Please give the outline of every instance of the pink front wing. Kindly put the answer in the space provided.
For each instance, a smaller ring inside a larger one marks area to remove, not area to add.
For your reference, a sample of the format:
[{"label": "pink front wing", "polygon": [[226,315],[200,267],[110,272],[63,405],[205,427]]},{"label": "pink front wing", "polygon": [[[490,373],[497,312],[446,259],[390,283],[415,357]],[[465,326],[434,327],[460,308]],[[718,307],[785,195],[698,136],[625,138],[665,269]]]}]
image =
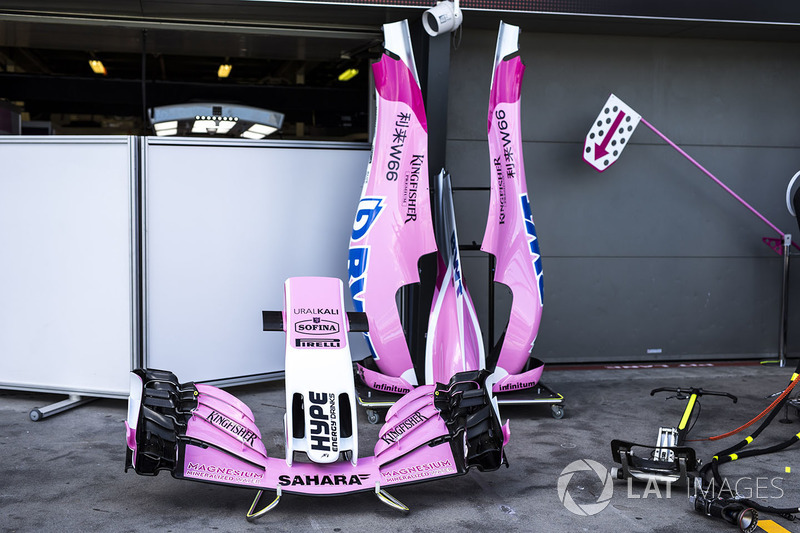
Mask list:
[{"label": "pink front wing", "polygon": [[[355,465],[347,461],[324,464],[295,462],[290,465],[283,459],[267,457],[260,439],[254,436],[253,427],[248,420],[235,418],[230,410],[225,412],[226,417],[209,416],[209,410],[203,407],[209,403],[209,396],[215,395],[214,387],[204,385],[204,392],[198,395],[198,407],[189,418],[186,429],[186,436],[195,439],[185,444],[178,477],[237,486],[306,494],[325,495],[374,490],[376,483],[383,487],[460,474],[450,443],[443,441],[450,432],[433,404],[434,386],[425,386],[397,402],[395,411],[399,416],[390,416],[380,432],[374,456],[363,458]],[[201,442],[215,444],[212,446],[200,445]],[[442,444],[429,445],[437,440]]]}]

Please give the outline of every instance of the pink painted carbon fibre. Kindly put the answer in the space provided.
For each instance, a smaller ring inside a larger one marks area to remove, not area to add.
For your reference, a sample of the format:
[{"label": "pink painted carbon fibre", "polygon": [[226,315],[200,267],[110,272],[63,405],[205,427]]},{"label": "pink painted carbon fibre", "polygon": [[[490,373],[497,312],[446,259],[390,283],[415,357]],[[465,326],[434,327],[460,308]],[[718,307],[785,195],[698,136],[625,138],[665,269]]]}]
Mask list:
[{"label": "pink painted carbon fibre", "polygon": [[459,372],[485,369],[485,356],[482,336],[478,320],[470,294],[463,277],[450,176],[443,169],[436,178],[437,192],[434,205],[435,229],[439,251],[437,265],[437,278],[428,325],[425,359],[425,383],[449,383],[452,376]]},{"label": "pink painted carbon fibre", "polygon": [[445,284],[435,294],[429,329],[430,349],[427,355],[429,362],[426,371],[426,384],[447,383],[453,375],[459,372],[482,369],[484,365],[482,354],[481,333],[476,321],[474,308],[471,298],[464,285],[459,289],[453,281],[453,269],[449,268],[445,280]]},{"label": "pink painted carbon fibre", "polygon": [[384,461],[396,458],[405,454],[407,450],[414,449],[425,445],[437,436],[447,434],[447,429],[444,421],[438,414],[438,410],[432,405],[429,405],[411,413],[406,417],[393,423],[385,423],[381,430],[374,450],[375,456]]},{"label": "pink painted carbon fibre", "polygon": [[356,369],[363,382],[371,389],[393,393],[402,394],[406,394],[412,390],[412,387],[404,378],[388,376],[385,374],[371,370],[363,366],[359,363],[356,363]]},{"label": "pink painted carbon fibre", "polygon": [[427,444],[450,434],[433,403],[433,386],[423,386],[404,397],[396,404],[397,408],[381,430],[375,449],[375,456],[361,458],[355,466],[347,460],[324,464],[295,462],[290,466],[285,460],[266,456],[261,440],[253,435],[256,430],[246,417],[237,417],[234,410],[226,411],[231,421],[214,420],[216,425],[208,423],[209,410],[206,406],[222,391],[206,384],[198,397],[199,406],[187,425],[186,435],[193,438],[195,443],[206,442],[214,445],[210,446],[187,444],[181,461],[183,478],[243,487],[274,490],[280,487],[283,492],[316,495],[344,494],[361,491],[374,491],[377,482],[384,487],[459,474],[450,444],[446,441],[433,447]]},{"label": "pink painted carbon fibre", "polygon": [[435,390],[435,385],[422,385],[402,397],[389,408],[385,415],[385,425],[393,424],[406,417],[411,413],[420,409],[433,402]]},{"label": "pink painted carbon fibre", "polygon": [[495,65],[488,117],[488,134],[491,163],[491,196],[488,220],[481,249],[496,256],[495,281],[506,285],[512,290],[513,300],[508,325],[497,363],[497,370],[502,374],[518,374],[526,364],[538,332],[542,313],[542,272],[538,241],[528,198],[521,137],[520,104],[521,83],[525,68],[518,56],[504,58]]},{"label": "pink painted carbon fibre", "polygon": [[[187,425],[186,436],[195,440],[213,443],[218,448],[236,456],[244,460],[258,464],[266,460],[266,451],[262,442],[249,425],[245,426],[227,418],[223,415],[200,404]],[[222,429],[223,424],[227,429]]]},{"label": "pink painted carbon fibre", "polygon": [[401,286],[419,282],[418,261],[421,256],[436,251],[430,210],[427,161],[427,126],[420,88],[408,66],[401,61],[384,54],[380,61],[373,65],[377,94],[377,121],[372,156],[352,231],[348,261],[349,285],[356,310],[368,313],[369,333],[365,334],[380,372],[392,377],[401,377],[410,385],[416,385],[411,357],[402,328],[395,298]]},{"label": "pink painted carbon fibre", "polygon": [[254,417],[249,407],[231,394],[214,386],[202,384],[195,384],[196,388],[198,392],[203,394],[206,402],[212,405],[215,402],[220,402],[229,406],[239,412],[241,416],[245,417],[254,423]]},{"label": "pink painted carbon fibre", "polygon": [[493,392],[505,392],[532,388],[539,382],[545,366],[541,364],[535,368],[519,374],[509,374],[501,378],[493,387]]},{"label": "pink painted carbon fibre", "polygon": [[355,467],[349,462],[322,464],[294,462],[291,467],[282,459],[268,458],[260,465],[245,461],[212,447],[187,446],[184,461],[183,478],[241,487],[274,490],[279,487],[285,493],[316,495],[333,495],[375,490],[376,482],[384,487],[439,478],[459,474],[449,442],[445,442],[436,446],[422,446],[404,453],[399,450],[385,453],[386,458],[373,456],[362,458]]},{"label": "pink painted carbon fibre", "polygon": [[127,447],[131,450],[132,454],[132,464],[136,464],[136,456],[138,452],[138,449],[136,441],[136,430],[130,426],[128,421],[126,419],[125,423],[126,433],[126,443]]}]

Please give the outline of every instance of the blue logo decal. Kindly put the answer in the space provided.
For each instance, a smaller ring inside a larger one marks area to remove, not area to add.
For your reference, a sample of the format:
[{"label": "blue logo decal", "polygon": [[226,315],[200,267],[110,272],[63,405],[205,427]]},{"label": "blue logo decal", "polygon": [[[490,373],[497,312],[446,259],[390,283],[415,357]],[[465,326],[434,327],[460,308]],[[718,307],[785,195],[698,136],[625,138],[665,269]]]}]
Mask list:
[{"label": "blue logo decal", "polygon": [[352,241],[358,241],[366,235],[383,208],[383,204],[384,198],[380,197],[365,197],[360,200],[357,210],[351,237]]},{"label": "blue logo decal", "polygon": [[459,257],[456,240],[456,233],[453,231],[450,242],[451,250],[453,257],[452,265],[454,274],[454,281],[456,288],[456,292],[457,296],[461,296],[463,292],[463,284],[460,270]]},{"label": "blue logo decal", "polygon": [[[348,264],[349,286],[355,310],[359,312],[364,312],[364,294],[366,286],[369,246],[353,246],[352,242],[360,240],[366,236],[384,207],[384,197],[365,197],[360,200],[356,213],[351,236],[351,244],[348,255]],[[363,335],[374,358],[378,358],[367,332]]]},{"label": "blue logo decal", "polygon": [[533,220],[532,212],[527,193],[520,196],[522,211],[528,243],[539,290],[539,295],[540,305],[542,305],[543,295],[543,271],[540,250]]},{"label": "blue logo decal", "polygon": [[355,310],[359,312],[364,312],[364,302],[363,295],[366,283],[367,267],[369,251],[369,247],[350,247],[348,257],[348,263],[349,285],[354,304]]},{"label": "blue logo decal", "polygon": [[[369,252],[369,246],[363,247],[351,247],[348,256],[348,263],[349,285],[355,310],[359,312],[364,312],[364,294],[366,283]],[[368,332],[363,333],[363,334],[373,358],[378,359],[379,358]]]}]

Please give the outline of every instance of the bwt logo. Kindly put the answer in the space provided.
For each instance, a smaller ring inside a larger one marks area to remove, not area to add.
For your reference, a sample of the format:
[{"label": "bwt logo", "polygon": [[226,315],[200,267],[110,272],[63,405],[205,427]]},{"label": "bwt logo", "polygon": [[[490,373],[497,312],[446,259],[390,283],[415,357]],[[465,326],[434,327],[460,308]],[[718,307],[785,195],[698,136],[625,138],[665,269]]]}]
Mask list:
[{"label": "bwt logo", "polygon": [[364,312],[364,301],[363,294],[365,290],[367,274],[367,270],[369,251],[370,246],[362,247],[350,247],[348,255],[348,263],[349,285],[356,312]]},{"label": "bwt logo", "polygon": [[540,250],[535,228],[530,204],[527,193],[520,195],[521,204],[525,228],[530,252],[537,281],[540,305],[542,305],[543,299],[543,270]]},{"label": "bwt logo", "polygon": [[356,241],[360,240],[367,234],[380,213],[383,209],[383,204],[384,198],[380,197],[366,197],[361,199],[357,208],[356,217],[353,226],[351,240]]},{"label": "bwt logo", "polygon": [[363,294],[366,284],[369,250],[370,246],[353,246],[353,242],[359,241],[365,237],[373,226],[384,207],[384,197],[366,197],[361,199],[358,206],[351,236],[351,244],[348,255],[348,263],[349,285],[354,304],[355,311],[364,312],[364,303]]}]

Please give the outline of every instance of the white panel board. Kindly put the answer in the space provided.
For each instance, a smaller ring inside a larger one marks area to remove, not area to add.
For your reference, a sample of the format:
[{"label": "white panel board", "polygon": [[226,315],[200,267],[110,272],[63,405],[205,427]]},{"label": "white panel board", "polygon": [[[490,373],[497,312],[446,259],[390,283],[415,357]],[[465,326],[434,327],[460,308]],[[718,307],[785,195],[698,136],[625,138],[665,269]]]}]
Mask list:
[{"label": "white panel board", "polygon": [[[331,145],[264,142],[170,140],[148,139],[146,156],[145,201],[146,366],[173,371],[182,381],[226,381],[230,383],[257,381],[284,369],[284,334],[262,331],[261,311],[283,309],[283,281],[290,276],[331,276],[346,280],[347,252],[350,233],[369,157],[368,145]],[[352,336],[354,352],[367,351],[359,336]]]},{"label": "white panel board", "polygon": [[17,137],[0,139],[0,321],[0,387],[116,397],[127,396],[129,375],[136,352],[133,251],[133,199],[134,139],[129,137]]}]

